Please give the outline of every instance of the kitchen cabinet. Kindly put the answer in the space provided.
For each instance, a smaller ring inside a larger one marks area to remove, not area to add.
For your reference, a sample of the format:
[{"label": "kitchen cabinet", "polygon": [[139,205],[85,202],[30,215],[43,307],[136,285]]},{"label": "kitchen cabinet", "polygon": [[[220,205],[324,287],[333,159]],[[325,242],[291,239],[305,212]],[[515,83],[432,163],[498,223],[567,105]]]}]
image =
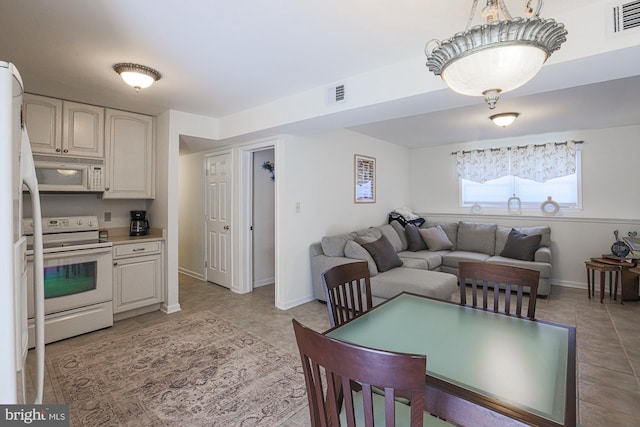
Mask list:
[{"label": "kitchen cabinet", "polygon": [[[162,285],[163,281],[162,264],[163,241],[158,241],[118,244],[113,246],[113,310],[116,314],[138,309],[131,315],[136,315],[144,312],[158,309],[160,304],[163,300]],[[116,317],[116,320],[127,317],[127,315]]]},{"label": "kitchen cabinet", "polygon": [[154,126],[155,122],[153,117],[139,114],[107,109],[105,131],[106,147],[105,151],[107,176],[103,199],[153,199],[155,195],[155,163]]},{"label": "kitchen cabinet", "polygon": [[24,118],[34,154],[95,158],[104,158],[104,120],[105,110],[101,107],[30,94],[25,94],[23,100]]}]

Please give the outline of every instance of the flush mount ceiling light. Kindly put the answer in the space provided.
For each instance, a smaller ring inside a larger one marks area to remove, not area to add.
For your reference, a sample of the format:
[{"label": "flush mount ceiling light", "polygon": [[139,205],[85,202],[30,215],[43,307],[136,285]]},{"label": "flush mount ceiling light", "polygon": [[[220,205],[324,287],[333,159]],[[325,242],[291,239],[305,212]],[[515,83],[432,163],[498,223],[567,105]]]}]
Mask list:
[{"label": "flush mount ceiling light", "polygon": [[153,83],[161,78],[161,74],[157,71],[149,67],[142,65],[131,63],[118,63],[113,66],[113,68],[122,78],[126,83],[136,89],[137,93],[141,88],[146,88],[152,85]]},{"label": "flush mount ceiling light", "polygon": [[506,127],[513,123],[520,113],[512,112],[507,112],[505,113],[495,114],[490,116],[489,119],[493,121],[497,126]]},{"label": "flush mount ceiling light", "polygon": [[486,20],[486,24],[470,27],[476,12],[478,0],[474,0],[465,31],[457,33],[448,40],[430,40],[425,47],[428,69],[436,75],[440,75],[447,85],[456,92],[471,96],[484,96],[490,110],[494,108],[500,94],[516,89],[534,77],[551,54],[560,48],[561,44],[566,41],[567,32],[563,24],[556,22],[552,19],[542,19],[539,15],[544,0],[539,0],[535,11],[531,6],[532,0],[527,1],[525,8],[528,18],[512,17],[503,0],[487,0],[486,7],[482,9],[481,16]]}]

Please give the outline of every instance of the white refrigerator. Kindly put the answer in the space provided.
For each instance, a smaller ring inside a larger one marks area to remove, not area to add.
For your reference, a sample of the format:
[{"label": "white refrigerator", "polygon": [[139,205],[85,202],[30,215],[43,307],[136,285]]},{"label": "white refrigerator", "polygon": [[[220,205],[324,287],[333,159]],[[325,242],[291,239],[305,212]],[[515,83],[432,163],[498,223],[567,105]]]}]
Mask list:
[{"label": "white refrigerator", "polygon": [[[40,200],[31,149],[22,114],[23,83],[19,73],[13,64],[0,61],[0,404],[41,404],[44,381],[44,302],[42,240]],[[36,319],[36,370],[30,373],[35,385],[35,392],[27,394],[25,362],[28,350],[26,240],[21,228],[23,189],[30,192],[34,223],[34,272]]]}]

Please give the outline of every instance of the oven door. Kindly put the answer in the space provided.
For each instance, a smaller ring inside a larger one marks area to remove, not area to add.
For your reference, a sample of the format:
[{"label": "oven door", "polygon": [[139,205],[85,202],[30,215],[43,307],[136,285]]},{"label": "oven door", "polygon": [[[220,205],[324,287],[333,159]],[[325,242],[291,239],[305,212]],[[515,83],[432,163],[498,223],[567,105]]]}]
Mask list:
[{"label": "oven door", "polygon": [[[44,253],[44,262],[45,313],[46,315],[105,302],[112,301],[112,247],[98,248]],[[33,318],[35,313],[33,301],[33,294],[34,290],[32,278],[33,263],[31,256],[28,260],[29,277],[28,318]]]}]

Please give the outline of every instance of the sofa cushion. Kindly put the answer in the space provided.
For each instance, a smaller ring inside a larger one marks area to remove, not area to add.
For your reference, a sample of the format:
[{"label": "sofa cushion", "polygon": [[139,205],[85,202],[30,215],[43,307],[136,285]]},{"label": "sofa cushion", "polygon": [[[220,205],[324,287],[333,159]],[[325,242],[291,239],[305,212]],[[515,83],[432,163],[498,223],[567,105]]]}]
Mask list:
[{"label": "sofa cushion", "polygon": [[[515,227],[516,230],[527,235],[541,235],[540,247],[551,247],[550,230],[550,226],[535,226],[533,227]],[[494,255],[499,255],[503,250],[512,227],[506,227],[498,226],[496,232],[496,246]]]},{"label": "sofa cushion", "polygon": [[434,251],[447,250],[452,248],[453,244],[448,237],[440,225],[429,228],[421,228],[419,231],[422,238],[426,244],[429,250]]},{"label": "sofa cushion", "polygon": [[473,252],[478,252],[493,255],[495,250],[497,224],[476,223],[460,221],[458,225],[458,236],[456,249],[460,251]]},{"label": "sofa cushion", "polygon": [[458,222],[440,222],[428,221],[420,228],[428,228],[435,227],[439,225],[447,235],[447,236],[453,245],[452,250],[456,249],[457,242],[458,226]]},{"label": "sofa cushion", "polygon": [[377,266],[375,262],[367,250],[362,247],[361,245],[354,241],[347,241],[344,251],[345,252],[345,256],[352,259],[363,260],[367,261],[370,275],[372,277],[378,274]]},{"label": "sofa cushion", "polygon": [[350,233],[354,240],[359,238],[361,239],[365,239],[369,241],[374,241],[380,238],[383,235],[378,227],[371,227],[363,229],[357,230]]},{"label": "sofa cushion", "polygon": [[429,270],[434,270],[441,266],[442,260],[442,252],[436,252],[425,250],[422,251],[413,252],[411,251],[404,251],[398,253],[399,257],[403,260],[403,262],[407,259],[420,259],[426,261]]},{"label": "sofa cushion", "polygon": [[404,229],[404,226],[397,221],[392,221],[390,224],[392,228],[396,231],[401,242],[401,249],[396,251],[399,252],[404,251],[408,249],[408,243]]},{"label": "sofa cushion", "polygon": [[503,250],[500,254],[500,256],[510,258],[526,261],[533,261],[535,252],[539,247],[542,236],[540,235],[528,235],[520,232],[515,229],[512,229],[509,234],[507,241]]},{"label": "sofa cushion", "polygon": [[322,237],[321,244],[324,254],[328,256],[345,257],[344,249],[347,241],[353,240],[354,236],[346,234],[344,235],[328,236]]},{"label": "sofa cushion", "polygon": [[371,279],[371,289],[373,297],[388,299],[393,297],[402,292],[409,292],[450,301],[452,295],[457,289],[457,277],[451,274],[403,267],[404,268],[396,268],[381,274]]},{"label": "sofa cushion", "polygon": [[403,263],[402,267],[405,268],[412,268],[416,269],[429,270],[429,266],[426,260],[421,258],[408,258],[400,257]]},{"label": "sofa cushion", "polygon": [[427,246],[421,235],[419,228],[412,224],[407,224],[405,227],[405,232],[408,243],[408,249],[414,252],[427,249]]},{"label": "sofa cushion", "polygon": [[380,239],[369,243],[361,243],[362,247],[366,249],[370,253],[376,264],[379,273],[387,271],[396,267],[402,266],[402,261],[398,256],[393,246],[389,241],[386,236],[383,235]]},{"label": "sofa cushion", "polygon": [[448,267],[454,268],[458,268],[459,262],[483,262],[490,258],[490,255],[478,252],[458,251],[454,251],[446,254],[442,256],[442,265]]},{"label": "sofa cushion", "polygon": [[389,224],[385,224],[377,228],[381,231],[382,236],[383,235],[387,238],[394,248],[397,253],[403,250],[403,245],[401,240],[398,234],[394,228]]}]

